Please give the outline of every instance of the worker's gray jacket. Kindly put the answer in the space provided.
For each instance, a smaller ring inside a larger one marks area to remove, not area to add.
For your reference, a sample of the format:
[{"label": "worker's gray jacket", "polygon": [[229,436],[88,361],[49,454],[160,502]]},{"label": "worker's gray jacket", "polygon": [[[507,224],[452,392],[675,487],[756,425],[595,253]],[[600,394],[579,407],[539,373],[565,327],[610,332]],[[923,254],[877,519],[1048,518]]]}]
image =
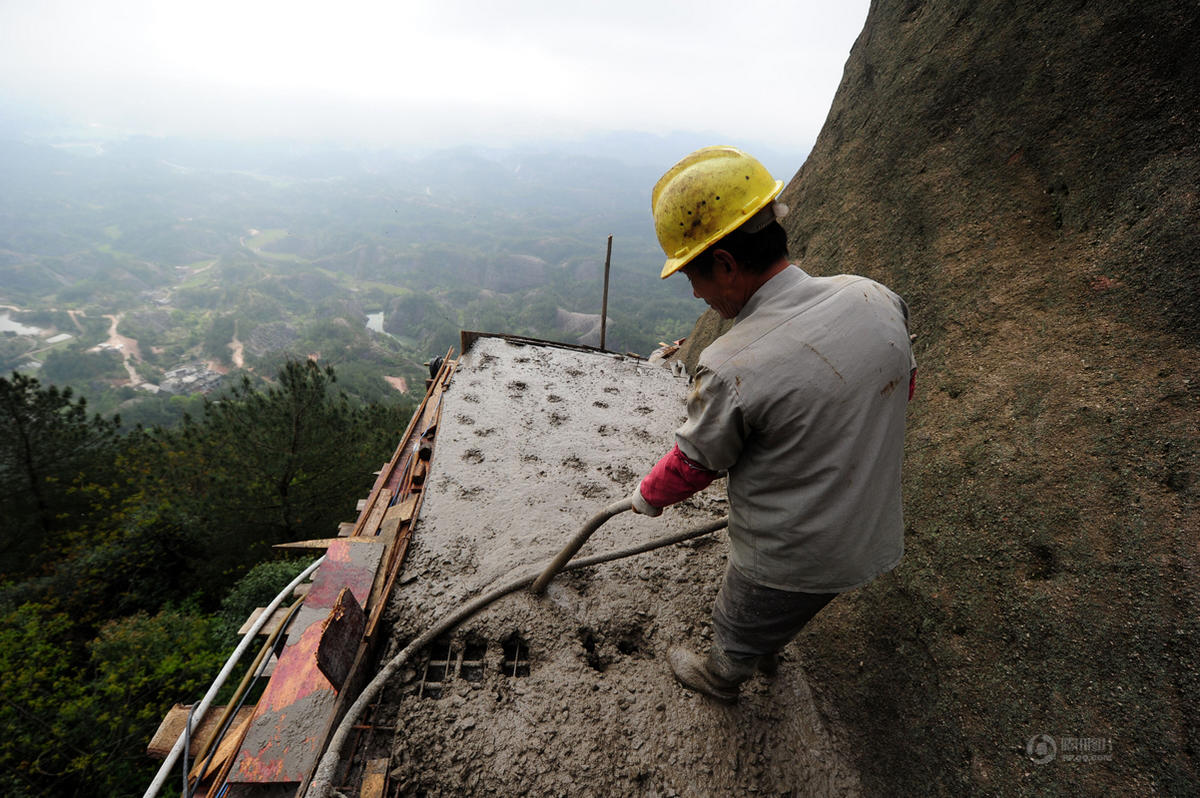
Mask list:
[{"label": "worker's gray jacket", "polygon": [[728,470],[731,564],[754,582],[779,589],[812,592],[839,592],[852,589],[895,567],[904,552],[900,480],[905,418],[912,358],[904,303],[896,294],[870,279],[854,276],[814,277],[791,265],[759,288],[738,315],[732,328],[703,350],[687,405],[688,418],[675,435],[682,453],[711,470]]}]

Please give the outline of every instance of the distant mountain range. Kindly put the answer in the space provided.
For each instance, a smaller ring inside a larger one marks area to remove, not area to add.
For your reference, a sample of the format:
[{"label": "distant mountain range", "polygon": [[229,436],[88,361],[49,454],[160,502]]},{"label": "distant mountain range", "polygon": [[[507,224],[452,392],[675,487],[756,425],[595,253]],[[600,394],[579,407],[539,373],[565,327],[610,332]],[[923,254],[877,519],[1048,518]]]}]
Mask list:
[{"label": "distant mountain range", "polygon": [[[681,280],[661,281],[656,277],[662,256],[654,237],[649,210],[649,192],[660,174],[689,149],[712,139],[681,134],[668,137],[624,133],[505,149],[461,148],[418,154],[276,142],[218,142],[140,137],[112,140],[76,138],[0,139],[0,302],[31,311],[85,311],[87,319],[124,313],[120,333],[141,342],[138,372],[149,377],[200,358],[236,367],[230,358],[234,329],[242,342],[287,342],[275,351],[249,346],[243,368],[272,374],[282,357],[317,354],[346,368],[406,378],[409,385],[421,385],[421,361],[456,344],[460,328],[511,333],[567,341],[596,338],[607,235],[614,235],[607,346],[647,354],[662,341],[685,336],[702,308]],[[84,364],[86,349],[102,342],[109,331],[98,329],[58,348],[76,347],[71,364]],[[389,337],[366,330],[366,315],[380,312]],[[15,343],[3,352],[8,368],[21,360],[22,348]],[[255,335],[262,324],[289,335]],[[91,392],[108,390],[93,378],[86,386]],[[579,313],[596,319],[579,330]]]}]

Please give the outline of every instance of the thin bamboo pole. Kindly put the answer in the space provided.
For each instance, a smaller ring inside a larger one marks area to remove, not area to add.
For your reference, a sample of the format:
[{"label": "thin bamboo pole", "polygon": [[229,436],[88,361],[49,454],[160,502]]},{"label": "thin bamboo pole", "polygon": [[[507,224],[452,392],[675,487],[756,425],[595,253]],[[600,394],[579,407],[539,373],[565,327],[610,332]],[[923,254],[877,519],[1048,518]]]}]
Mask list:
[{"label": "thin bamboo pole", "polygon": [[611,259],[613,236],[610,234],[607,239],[607,249],[604,270],[604,282],[601,319],[601,327],[599,348],[603,351],[606,347],[606,336],[607,312]]}]

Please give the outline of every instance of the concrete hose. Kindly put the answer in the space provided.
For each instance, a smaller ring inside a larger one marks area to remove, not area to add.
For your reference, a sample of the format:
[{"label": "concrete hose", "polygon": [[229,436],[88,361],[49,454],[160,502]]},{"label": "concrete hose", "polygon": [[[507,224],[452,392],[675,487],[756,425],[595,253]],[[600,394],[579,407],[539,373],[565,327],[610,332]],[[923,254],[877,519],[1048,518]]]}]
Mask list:
[{"label": "concrete hose", "polygon": [[547,582],[559,571],[575,570],[636,555],[712,533],[726,527],[729,521],[727,517],[693,529],[652,540],[636,546],[566,562],[590,534],[610,517],[629,508],[630,502],[626,500],[609,506],[585,525],[586,536],[582,530],[539,576],[527,574],[475,598],[446,615],[392,658],[365,687],[340,722],[304,794],[306,798],[328,798],[341,756],[341,751],[358,719],[396,671],[410,659],[413,654],[456,625],[503,596],[529,586],[544,576]]},{"label": "concrete hose", "polygon": [[541,595],[553,578],[579,550],[593,533],[611,517],[632,508],[632,499],[627,498],[609,505],[590,519],[567,545],[556,556],[537,579],[533,583],[530,590],[534,595]]}]

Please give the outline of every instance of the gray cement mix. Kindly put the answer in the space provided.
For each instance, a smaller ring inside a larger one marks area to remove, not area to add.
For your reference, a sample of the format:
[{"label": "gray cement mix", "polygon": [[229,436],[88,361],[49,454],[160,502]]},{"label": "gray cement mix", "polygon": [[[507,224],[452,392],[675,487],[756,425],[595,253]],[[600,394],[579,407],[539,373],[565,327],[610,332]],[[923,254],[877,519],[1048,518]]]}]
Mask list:
[{"label": "gray cement mix", "polygon": [[[836,748],[808,688],[792,644],[775,679],[758,677],[745,685],[739,703],[729,707],[682,689],[665,664],[667,649],[681,643],[705,651],[710,641],[710,611],[725,567],[726,538],[721,532],[688,543],[559,576],[540,599],[524,592],[508,596],[467,621],[389,685],[374,722],[393,725],[391,783],[396,795],[728,796],[733,795],[847,796],[861,793],[857,776]],[[687,379],[632,358],[492,339],[480,339],[461,361],[446,395],[420,519],[388,614],[394,630],[388,657],[460,603],[520,574],[537,572],[598,510],[631,493],[642,476],[673,443],[673,431],[683,419]],[[578,556],[613,550],[700,525],[725,514],[723,481],[654,519],[624,512],[597,530]]]}]

